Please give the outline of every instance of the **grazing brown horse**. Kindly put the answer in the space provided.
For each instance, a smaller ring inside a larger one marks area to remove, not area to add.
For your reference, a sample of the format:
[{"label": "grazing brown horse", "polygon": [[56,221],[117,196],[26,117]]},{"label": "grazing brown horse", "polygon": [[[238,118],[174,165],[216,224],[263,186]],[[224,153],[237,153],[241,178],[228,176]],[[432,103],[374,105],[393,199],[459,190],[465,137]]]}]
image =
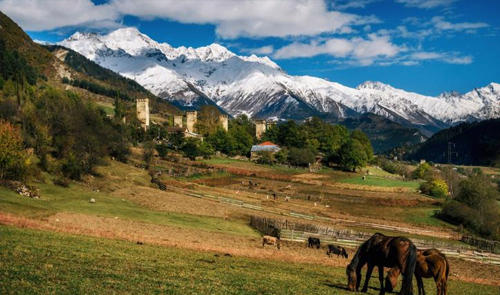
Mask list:
[{"label": "grazing brown horse", "polygon": [[263,237],[262,245],[263,247],[267,244],[268,245],[275,245],[277,250],[281,249],[280,248],[280,240],[278,238],[266,235],[264,236]]},{"label": "grazing brown horse", "polygon": [[409,239],[402,237],[391,237],[376,233],[369,239],[360,245],[356,253],[351,262],[347,267],[346,272],[348,279],[348,284],[347,288],[351,291],[358,291],[362,277],[361,272],[362,267],[367,264],[367,269],[365,282],[361,292],[367,292],[369,281],[374,267],[377,266],[379,271],[380,291],[381,295],[385,294],[384,284],[384,267],[398,267],[402,270],[403,278],[403,282],[400,294],[407,295],[413,294],[413,290],[412,281],[415,269],[417,253],[416,247]]},{"label": "grazing brown horse", "polygon": [[[415,275],[417,282],[419,293],[419,295],[425,295],[425,291],[422,278],[434,278],[437,290],[437,295],[447,295],[447,283],[449,272],[449,264],[445,255],[436,249],[430,249],[426,250],[417,250],[417,262],[415,270]],[[390,292],[397,286],[397,279],[400,273],[399,269],[396,267],[390,270],[386,278],[386,291]]]}]

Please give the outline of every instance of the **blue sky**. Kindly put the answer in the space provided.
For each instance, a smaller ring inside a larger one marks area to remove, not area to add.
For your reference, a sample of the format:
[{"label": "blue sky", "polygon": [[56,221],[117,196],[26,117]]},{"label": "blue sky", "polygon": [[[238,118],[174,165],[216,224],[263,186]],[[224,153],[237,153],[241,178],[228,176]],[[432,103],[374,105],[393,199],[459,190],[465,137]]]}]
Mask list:
[{"label": "blue sky", "polygon": [[353,87],[367,80],[380,81],[395,87],[428,95],[437,95],[442,92],[454,90],[465,92],[492,82],[500,83],[500,0],[464,0],[296,0],[161,0],[101,0],[97,1],[87,0],[0,0],[0,10],[15,20],[33,39],[57,42],[77,31],[95,31],[103,33],[122,27],[135,26],[143,33],[160,42],[166,42],[174,46],[203,46],[213,43],[218,43],[241,55],[267,55],[290,74],[316,76]]}]

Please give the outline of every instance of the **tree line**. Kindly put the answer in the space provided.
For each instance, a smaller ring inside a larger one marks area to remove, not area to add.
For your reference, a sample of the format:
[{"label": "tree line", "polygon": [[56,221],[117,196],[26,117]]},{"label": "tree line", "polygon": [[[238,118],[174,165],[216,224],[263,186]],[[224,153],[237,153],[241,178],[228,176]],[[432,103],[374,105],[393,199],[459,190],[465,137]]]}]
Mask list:
[{"label": "tree line", "polygon": [[318,157],[326,164],[333,163],[346,170],[353,171],[367,165],[373,157],[373,151],[370,140],[364,133],[358,130],[350,132],[343,126],[326,123],[319,118],[314,117],[300,124],[292,120],[280,123],[273,127],[268,128],[259,141],[255,136],[255,124],[245,115],[240,115],[229,121],[228,132],[223,129],[219,121],[219,112],[214,106],[204,106],[199,110],[198,121],[196,125],[197,131],[206,138],[202,141],[193,138],[179,139],[179,134],[171,134],[169,140],[177,147],[184,151],[187,156],[194,157],[199,156],[210,157],[217,151],[229,156],[249,156],[252,145],[265,141],[270,141],[280,146],[281,150],[274,154],[265,152],[261,154],[260,163],[271,164],[276,163],[307,167],[310,163],[314,163]]}]

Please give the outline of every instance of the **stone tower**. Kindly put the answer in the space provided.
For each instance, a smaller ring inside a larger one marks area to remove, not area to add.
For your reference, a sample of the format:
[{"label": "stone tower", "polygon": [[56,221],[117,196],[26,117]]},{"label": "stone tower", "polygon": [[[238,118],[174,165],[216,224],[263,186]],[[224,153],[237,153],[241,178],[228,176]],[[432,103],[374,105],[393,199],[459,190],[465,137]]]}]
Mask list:
[{"label": "stone tower", "polygon": [[150,124],[149,115],[149,99],[145,98],[146,99],[137,99],[136,102],[136,115],[141,124],[141,127],[146,131]]},{"label": "stone tower", "polygon": [[268,121],[267,120],[266,125],[267,123],[266,130],[268,130],[275,127],[276,126],[276,122],[274,121]]},{"label": "stone tower", "polygon": [[197,111],[186,111],[186,127],[188,132],[194,133],[195,131],[195,125],[197,122]]},{"label": "stone tower", "polygon": [[223,128],[227,133],[228,129],[228,116],[225,114],[220,114],[219,116],[219,120],[221,123]]},{"label": "stone tower", "polygon": [[183,116],[181,115],[174,115],[173,118],[173,126],[176,127],[183,127]]},{"label": "stone tower", "polygon": [[263,133],[265,133],[266,129],[266,121],[264,120],[255,120],[256,130],[256,138],[259,139],[261,138]]}]

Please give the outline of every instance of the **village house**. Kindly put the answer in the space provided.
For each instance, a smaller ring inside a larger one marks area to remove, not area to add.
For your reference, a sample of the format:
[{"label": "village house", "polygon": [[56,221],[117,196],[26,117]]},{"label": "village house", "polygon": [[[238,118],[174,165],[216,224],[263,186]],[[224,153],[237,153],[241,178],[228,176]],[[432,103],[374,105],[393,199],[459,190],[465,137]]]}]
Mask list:
[{"label": "village house", "polygon": [[262,152],[270,152],[274,154],[280,151],[281,149],[278,145],[268,141],[267,141],[257,145],[253,145],[250,152],[252,161],[255,161],[259,159]]}]

